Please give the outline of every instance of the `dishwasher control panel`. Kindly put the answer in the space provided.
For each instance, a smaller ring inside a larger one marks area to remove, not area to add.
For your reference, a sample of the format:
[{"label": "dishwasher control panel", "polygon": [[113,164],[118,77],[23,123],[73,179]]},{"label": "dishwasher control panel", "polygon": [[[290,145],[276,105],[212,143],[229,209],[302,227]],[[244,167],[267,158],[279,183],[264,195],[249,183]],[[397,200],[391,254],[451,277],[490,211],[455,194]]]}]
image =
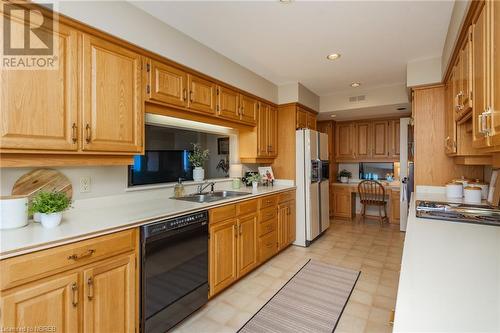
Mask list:
[{"label": "dishwasher control panel", "polygon": [[153,224],[147,226],[146,232],[148,237],[170,230],[188,226],[192,224],[199,224],[204,225],[208,223],[208,211],[199,212],[167,220],[160,221]]}]

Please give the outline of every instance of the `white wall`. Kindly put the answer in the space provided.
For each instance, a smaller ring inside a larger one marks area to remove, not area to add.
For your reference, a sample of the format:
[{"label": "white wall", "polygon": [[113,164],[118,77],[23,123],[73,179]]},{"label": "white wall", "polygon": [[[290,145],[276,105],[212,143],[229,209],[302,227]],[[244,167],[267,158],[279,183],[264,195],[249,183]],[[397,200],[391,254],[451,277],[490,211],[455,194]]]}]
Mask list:
[{"label": "white wall", "polygon": [[298,102],[299,98],[298,91],[298,84],[299,83],[296,82],[287,84],[278,87],[278,104],[284,104]]},{"label": "white wall", "polygon": [[442,82],[442,61],[441,57],[435,57],[433,58],[412,61],[408,62],[407,67],[407,87],[414,87],[422,85],[434,84]]},{"label": "white wall", "polygon": [[320,97],[306,87],[300,83],[298,83],[298,101],[302,104],[314,110],[319,112],[320,102]]},{"label": "white wall", "polygon": [[195,40],[125,1],[58,1],[55,7],[61,13],[118,37],[177,62],[273,102],[278,102],[278,89],[276,85]]}]

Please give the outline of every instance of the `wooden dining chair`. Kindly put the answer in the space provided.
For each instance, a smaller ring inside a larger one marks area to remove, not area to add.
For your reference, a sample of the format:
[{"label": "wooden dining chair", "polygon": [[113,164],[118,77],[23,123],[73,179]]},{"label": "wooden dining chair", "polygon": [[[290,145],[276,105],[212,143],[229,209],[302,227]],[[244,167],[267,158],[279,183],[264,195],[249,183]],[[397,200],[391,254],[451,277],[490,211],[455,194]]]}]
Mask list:
[{"label": "wooden dining chair", "polygon": [[[363,180],[358,185],[358,192],[360,197],[360,201],[362,205],[362,213],[363,221],[366,215],[366,206],[378,206],[380,224],[382,225],[384,221],[388,221],[387,210],[387,203],[385,199],[385,189],[382,184],[376,181],[372,180]],[[382,216],[382,208],[384,212],[384,216]]]}]

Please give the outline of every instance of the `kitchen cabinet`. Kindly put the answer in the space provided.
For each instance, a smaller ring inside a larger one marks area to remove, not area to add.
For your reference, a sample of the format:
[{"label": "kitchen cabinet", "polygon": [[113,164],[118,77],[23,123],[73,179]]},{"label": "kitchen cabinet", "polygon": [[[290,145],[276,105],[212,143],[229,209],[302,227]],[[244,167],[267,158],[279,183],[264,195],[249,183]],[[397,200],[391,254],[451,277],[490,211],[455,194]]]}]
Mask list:
[{"label": "kitchen cabinet", "polygon": [[345,218],[352,218],[354,215],[354,211],[352,203],[352,196],[351,192],[349,188],[345,186],[334,186],[333,193],[333,203],[334,217]]},{"label": "kitchen cabinet", "polygon": [[445,87],[445,144],[445,150],[446,154],[451,156],[456,155],[457,151],[457,125],[455,119],[455,108],[453,94],[453,85],[455,73],[455,70],[452,70],[450,78]]},{"label": "kitchen cabinet", "polygon": [[298,108],[296,112],[296,128],[298,129],[303,128],[307,128],[308,126],[308,112],[300,108]]},{"label": "kitchen cabinet", "polygon": [[400,191],[395,190],[391,190],[389,198],[390,198],[390,217],[389,222],[392,224],[399,224],[400,222]]},{"label": "kitchen cabinet", "polygon": [[188,76],[188,108],[191,110],[203,113],[210,115],[215,115],[216,109],[216,87],[215,83],[197,76],[190,74]]},{"label": "kitchen cabinet", "polygon": [[277,109],[265,103],[260,103],[258,110],[258,119],[257,126],[249,130],[241,130],[239,136],[240,158],[241,162],[256,163],[260,162],[263,163],[271,161],[277,156],[278,146],[277,133],[278,129],[277,114]]},{"label": "kitchen cabinet", "polygon": [[257,100],[249,96],[242,94],[239,95],[240,113],[240,120],[244,123],[251,125],[256,125],[257,119],[257,112],[259,105]]},{"label": "kitchen cabinet", "polygon": [[58,68],[50,70],[1,70],[1,76],[2,80],[1,93],[0,150],[5,151],[21,151],[30,150],[69,152],[78,150],[78,132],[81,128],[78,119],[78,42],[79,32],[60,23],[54,33],[59,45]]},{"label": "kitchen cabinet", "polygon": [[354,159],[354,148],[355,143],[354,136],[354,124],[347,122],[337,123],[335,130],[335,148],[336,160]]},{"label": "kitchen cabinet", "polygon": [[237,263],[238,269],[237,277],[241,277],[243,276],[257,266],[258,262],[257,235],[257,221],[258,217],[257,212],[249,215],[238,218],[237,224],[238,226],[238,249],[237,253],[238,257]]},{"label": "kitchen cabinet", "polygon": [[396,159],[399,159],[400,155],[400,120],[398,119],[396,120],[392,120],[390,123],[391,138],[390,143],[391,144],[390,151],[392,157]]},{"label": "kitchen cabinet", "polygon": [[54,327],[53,332],[78,332],[81,313],[81,306],[79,306],[81,298],[81,286],[78,273],[71,272],[61,274],[30,284],[22,286],[6,292],[2,292],[0,299],[0,307],[2,310],[2,315],[0,318],[0,326],[4,328],[30,328],[34,329],[38,327],[45,326]]},{"label": "kitchen cabinet", "polygon": [[209,262],[210,268],[209,272],[210,278],[210,295],[214,295],[233,283],[237,278],[237,223],[236,218],[230,218],[230,219],[210,225],[209,230],[209,241],[210,245],[209,252]]},{"label": "kitchen cabinet", "polygon": [[55,331],[74,332],[130,332],[137,331],[138,297],[137,263],[138,234],[137,230],[129,230],[10,258],[0,261],[2,278],[0,284],[0,306],[2,313],[0,320],[0,327],[21,327],[54,326]]},{"label": "kitchen cabinet", "polygon": [[187,107],[188,103],[187,94],[187,73],[184,71],[177,68],[161,62],[153,60],[151,60],[146,64],[147,68],[147,72],[150,73],[146,89],[148,100],[155,101],[182,107]]},{"label": "kitchen cabinet", "polygon": [[136,328],[136,305],[136,286],[135,254],[130,254],[115,258],[111,260],[93,265],[83,271],[83,311],[84,315],[83,324],[83,332],[133,332]]},{"label": "kitchen cabinet", "polygon": [[489,71],[490,75],[489,82],[490,80],[490,92],[491,129],[491,144],[495,147],[494,152],[500,152],[500,3],[497,1],[488,1],[487,5],[490,15],[490,41],[492,44],[489,49],[491,60],[489,63],[491,67]]},{"label": "kitchen cabinet", "polygon": [[360,122],[362,123],[355,123],[355,149],[353,153],[353,157],[361,159],[366,158],[371,158],[371,147],[372,143],[370,139],[372,135],[371,134],[372,128],[371,123],[366,123]]},{"label": "kitchen cabinet", "polygon": [[141,89],[141,56],[136,53],[125,48],[91,35],[83,35],[83,78],[82,82],[83,88],[82,136],[84,137],[82,148],[85,151],[138,153],[142,151],[143,125],[143,113]]},{"label": "kitchen cabinet", "polygon": [[219,117],[230,120],[240,120],[239,105],[239,93],[231,89],[227,88],[223,86],[218,86],[217,89],[218,102],[217,107],[217,113]]},{"label": "kitchen cabinet", "polygon": [[389,121],[374,121],[372,127],[373,125],[373,136],[371,142],[373,143],[371,149],[370,148],[371,153],[371,157],[375,159],[386,159],[390,157],[389,148]]},{"label": "kitchen cabinet", "polygon": [[295,224],[294,211],[291,210],[296,207],[295,206],[294,200],[285,202],[278,205],[277,221],[278,223],[277,229],[278,231],[278,250],[283,249],[292,243],[295,239]]},{"label": "kitchen cabinet", "polygon": [[316,115],[310,112],[307,115],[307,128],[314,130],[318,129],[317,128],[317,119]]}]

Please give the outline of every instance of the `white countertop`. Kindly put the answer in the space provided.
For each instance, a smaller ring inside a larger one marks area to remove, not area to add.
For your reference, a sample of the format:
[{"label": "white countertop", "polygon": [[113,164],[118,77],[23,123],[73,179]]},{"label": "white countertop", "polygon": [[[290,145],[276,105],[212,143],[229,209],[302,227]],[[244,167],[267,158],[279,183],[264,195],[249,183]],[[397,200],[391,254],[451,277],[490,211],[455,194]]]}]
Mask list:
[{"label": "white countertop", "polygon": [[161,191],[153,191],[134,194],[121,195],[82,200],[75,203],[73,208],[64,213],[62,222],[58,227],[51,229],[44,229],[40,223],[31,222],[25,227],[17,229],[0,231],[0,260],[10,257],[72,242],[138,226],[161,219],[168,218],[227,204],[231,202],[244,200],[277,192],[294,189],[294,185],[276,185],[272,187],[259,187],[257,191],[252,193],[251,187],[242,187],[235,191],[248,192],[248,195],[209,203],[197,203],[170,199],[171,192]]},{"label": "white countertop", "polygon": [[[403,253],[393,332],[500,332],[500,227],[420,218],[415,218],[415,200],[412,200],[410,208]],[[443,193],[417,193],[414,199],[446,202],[450,202]]]}]

